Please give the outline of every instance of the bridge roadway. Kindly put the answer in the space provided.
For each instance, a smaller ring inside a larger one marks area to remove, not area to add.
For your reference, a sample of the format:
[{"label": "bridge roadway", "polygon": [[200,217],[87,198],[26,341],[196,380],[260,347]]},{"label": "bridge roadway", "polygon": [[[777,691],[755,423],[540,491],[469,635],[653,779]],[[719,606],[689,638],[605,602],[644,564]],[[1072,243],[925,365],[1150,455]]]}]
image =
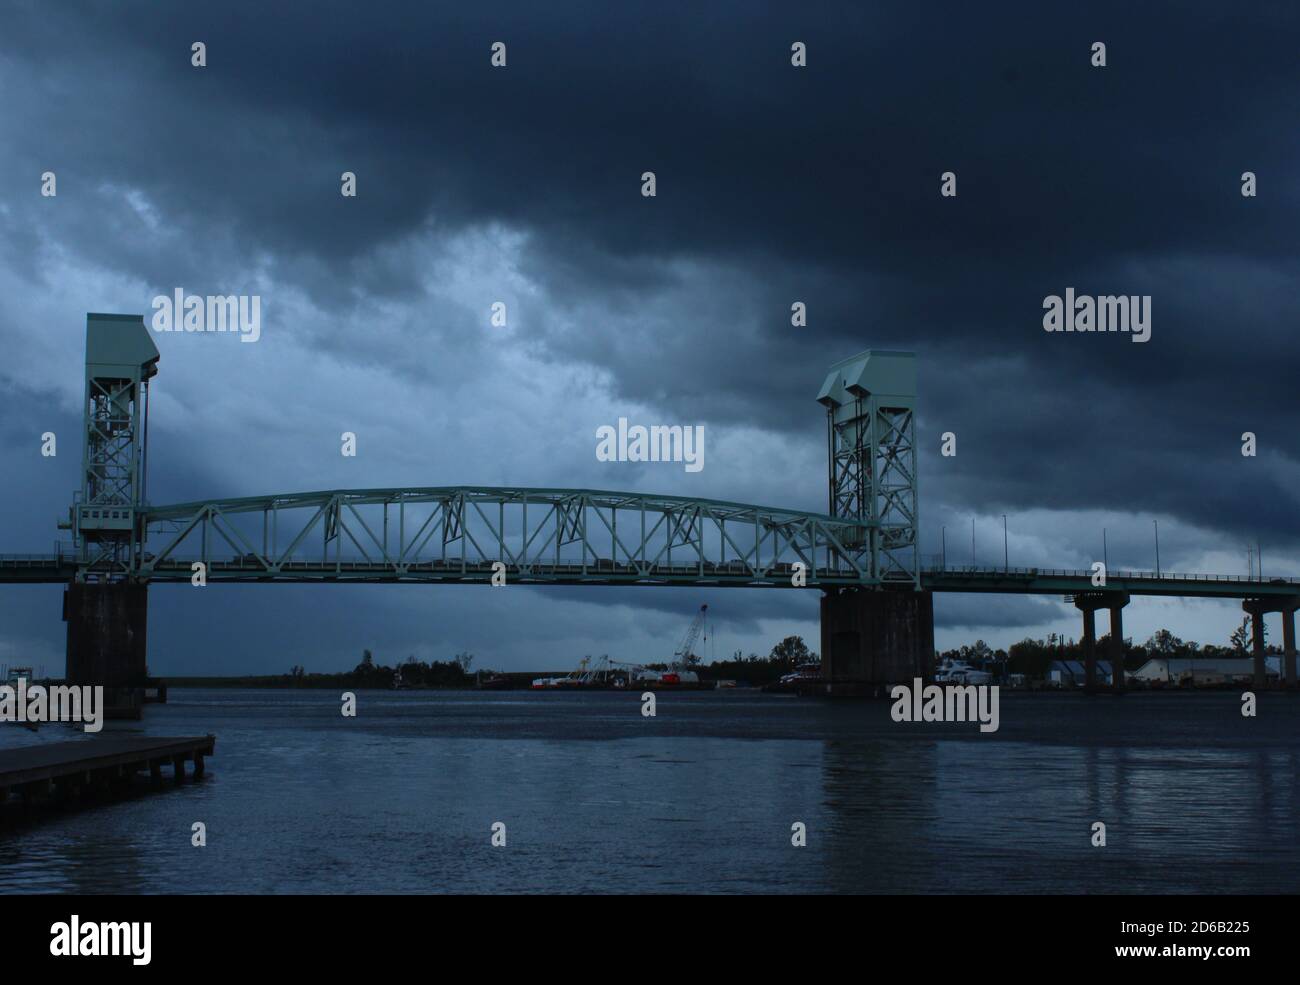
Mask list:
[{"label": "bridge roadway", "polygon": [[457,486],[320,491],[142,507],[135,516],[115,508],[104,517],[129,529],[138,523],[148,535],[130,557],[96,557],[97,542],[88,541],[80,558],[73,545],[57,545],[55,554],[0,556],[0,583],[69,583],[81,572],[90,580],[125,579],[141,584],[190,582],[195,562],[204,562],[208,582],[482,583],[490,581],[500,562],[508,584],[657,585],[793,588],[796,563],[804,564],[807,588],[884,587],[952,592],[1079,596],[1086,606],[1096,594],[1253,599],[1288,607],[1300,596],[1300,579],[1119,571],[1109,572],[1105,586],[1093,586],[1091,570],[907,565],[900,582],[896,570],[882,575],[871,569],[872,543],[889,550],[898,531],[887,523],[717,500],[580,489]]},{"label": "bridge roadway", "polygon": [[[1242,599],[1286,599],[1300,596],[1300,579],[1123,571],[1111,572],[1103,589],[1093,585],[1091,571],[1059,569],[1017,568],[926,567],[921,574],[921,588],[937,592],[1054,595],[1065,596],[1107,592],[1131,595]],[[258,560],[238,557],[209,560],[208,581],[230,583],[487,583],[493,575],[492,563],[435,560],[403,565],[400,569],[383,562],[348,560],[328,561],[286,560],[270,569]],[[791,588],[792,563],[778,562],[759,575],[743,569],[743,562],[728,562],[732,569],[707,561],[700,565],[654,565],[647,571],[624,564],[604,563],[535,565],[527,573],[507,564],[507,583],[582,585],[654,585]],[[77,571],[76,559],[66,555],[0,554],[0,584],[55,584],[71,582]],[[151,583],[189,583],[194,559],[173,558],[159,563],[141,580]],[[835,570],[808,573],[808,588],[849,586],[858,583]]]}]

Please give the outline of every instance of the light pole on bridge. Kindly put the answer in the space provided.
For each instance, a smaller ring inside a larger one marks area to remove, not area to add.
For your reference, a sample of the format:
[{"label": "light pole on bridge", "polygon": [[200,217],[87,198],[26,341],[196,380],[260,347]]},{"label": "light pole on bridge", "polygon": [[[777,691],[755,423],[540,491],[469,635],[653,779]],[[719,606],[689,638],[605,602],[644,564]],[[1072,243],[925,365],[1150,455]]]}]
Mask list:
[{"label": "light pole on bridge", "polygon": [[1158,540],[1158,520],[1153,519],[1153,524],[1155,532],[1155,546],[1156,574],[1158,578],[1160,575],[1159,543]]},{"label": "light pole on bridge", "polygon": [[1004,572],[1009,571],[1009,554],[1007,534],[1007,515],[1003,513],[1002,518],[1004,522]]}]

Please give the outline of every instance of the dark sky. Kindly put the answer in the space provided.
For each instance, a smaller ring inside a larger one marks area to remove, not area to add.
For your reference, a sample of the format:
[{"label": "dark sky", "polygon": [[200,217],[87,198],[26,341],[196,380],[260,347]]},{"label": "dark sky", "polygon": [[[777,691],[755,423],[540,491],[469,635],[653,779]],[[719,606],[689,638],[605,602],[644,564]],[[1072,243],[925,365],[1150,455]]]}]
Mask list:
[{"label": "dark sky", "polygon": [[[218,4],[7,4],[0,19],[0,456],[6,477],[0,551],[49,551],[76,482],[85,312],[146,312],[157,293],[260,294],[263,338],[251,346],[226,335],[163,335],[151,433],[150,495],[154,503],[323,488],[461,484],[620,488],[824,509],[824,418],[814,399],[828,364],[867,348],[910,348],[920,356],[923,550],[968,559],[973,516],[978,560],[999,563],[1004,512],[1012,563],[1084,568],[1099,555],[1105,526],[1112,566],[1152,567],[1155,519],[1164,569],[1245,574],[1248,546],[1262,545],[1266,574],[1300,574],[1296,371],[1300,322],[1300,9],[1293,4],[788,4]],[[479,666],[563,669],[587,652],[631,659],[668,656],[701,601],[714,612],[713,652],[764,651],[788,632],[817,636],[814,592],[265,586],[151,591],[150,662],[157,673],[347,668],[367,646],[382,660],[476,652]],[[936,603],[939,645],[1079,630],[1059,601],[945,597]],[[619,418],[706,426],[706,468],[595,461],[594,430]],[[1152,296],[1152,339],[1043,332],[1042,300],[1065,291]],[[29,587],[0,594],[0,662],[63,662],[58,589]],[[1229,603],[1135,602],[1125,627],[1139,641],[1159,626],[1221,644],[1241,616]],[[340,431],[358,433],[358,457],[338,455]],[[61,437],[56,459],[38,455],[44,430]],[[357,198],[339,195],[340,172],[357,173]],[[940,434],[958,433],[957,457],[939,456]],[[939,196],[941,173],[957,173],[957,198]],[[1258,457],[1240,455],[1242,431],[1258,434]],[[789,325],[794,300],[808,304],[808,326]],[[496,300],[508,303],[508,327],[488,323]],[[207,44],[207,68],[190,66],[192,42]],[[40,196],[40,175],[57,173],[58,196]],[[1242,171],[1257,174],[1258,196],[1240,195]],[[490,66],[492,42],[507,44],[507,67]],[[793,42],[807,44],[807,68],[790,66]],[[645,170],[657,173],[657,197],[639,194]],[[1093,42],[1107,44],[1107,67],[1090,65]]]}]

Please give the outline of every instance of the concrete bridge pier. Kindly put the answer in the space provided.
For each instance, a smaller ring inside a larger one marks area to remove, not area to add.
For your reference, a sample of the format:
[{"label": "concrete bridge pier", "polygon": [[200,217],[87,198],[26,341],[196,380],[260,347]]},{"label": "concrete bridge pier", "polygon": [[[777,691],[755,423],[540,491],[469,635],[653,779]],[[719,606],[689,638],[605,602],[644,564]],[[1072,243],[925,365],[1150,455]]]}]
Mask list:
[{"label": "concrete bridge pier", "polygon": [[1284,649],[1284,664],[1285,688],[1294,692],[1297,688],[1296,646],[1295,641],[1295,613],[1300,604],[1300,598],[1281,609],[1283,629]]},{"label": "concrete bridge pier", "polygon": [[1270,608],[1267,602],[1257,599],[1247,599],[1242,602],[1243,609],[1251,616],[1252,638],[1252,648],[1254,661],[1252,686],[1257,690],[1264,688],[1266,683],[1265,649],[1263,616]]},{"label": "concrete bridge pier", "polygon": [[933,595],[930,591],[842,589],[829,591],[821,598],[821,625],[822,693],[838,695],[874,694],[881,685],[911,682],[914,678],[931,679],[933,675],[934,632],[933,625]]},{"label": "concrete bridge pier", "polygon": [[147,586],[128,582],[102,583],[72,582],[64,593],[64,619],[67,623],[66,678],[69,684],[84,686],[104,686],[105,717],[140,717],[147,678],[146,646],[147,624]]},{"label": "concrete bridge pier", "polygon": [[1083,621],[1083,631],[1082,642],[1085,664],[1085,693],[1093,693],[1096,689],[1096,656],[1095,607],[1081,607]]},{"label": "concrete bridge pier", "polygon": [[1112,681],[1111,690],[1117,693],[1125,690],[1123,627],[1122,611],[1131,599],[1128,594],[1119,592],[1098,592],[1075,595],[1072,600],[1083,616],[1083,646],[1085,662],[1085,693],[1095,693],[1098,689],[1096,678],[1096,642],[1095,611],[1104,608],[1109,609],[1110,625],[1110,643],[1107,653],[1112,669]]},{"label": "concrete bridge pier", "polygon": [[1279,612],[1282,618],[1284,659],[1282,670],[1286,688],[1292,690],[1297,688],[1296,668],[1295,626],[1294,621],[1296,609],[1300,607],[1300,597],[1284,597],[1280,598],[1247,598],[1242,601],[1242,610],[1251,616],[1252,630],[1252,647],[1254,658],[1253,688],[1260,689],[1266,687],[1266,671],[1263,615],[1270,612]]},{"label": "concrete bridge pier", "polygon": [[1129,597],[1125,594],[1120,602],[1113,597],[1109,605],[1110,621],[1110,660],[1112,668],[1112,691],[1123,692],[1126,686],[1124,660],[1123,608],[1129,603]]}]

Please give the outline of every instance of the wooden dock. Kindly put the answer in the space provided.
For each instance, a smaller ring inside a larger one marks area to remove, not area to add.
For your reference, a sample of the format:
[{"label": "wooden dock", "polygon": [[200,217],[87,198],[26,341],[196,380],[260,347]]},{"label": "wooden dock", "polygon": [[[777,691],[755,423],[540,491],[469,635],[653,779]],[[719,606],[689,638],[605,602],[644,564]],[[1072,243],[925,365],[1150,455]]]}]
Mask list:
[{"label": "wooden dock", "polygon": [[44,798],[55,792],[61,797],[75,791],[87,794],[128,784],[137,773],[148,771],[154,782],[161,782],[165,765],[171,767],[173,783],[184,782],[186,761],[193,763],[192,775],[196,780],[204,774],[204,758],[213,754],[216,737],[211,735],[196,737],[162,737],[131,735],[102,735],[91,739],[50,743],[0,750],[0,805],[4,804],[12,793],[17,793],[25,801]]}]

